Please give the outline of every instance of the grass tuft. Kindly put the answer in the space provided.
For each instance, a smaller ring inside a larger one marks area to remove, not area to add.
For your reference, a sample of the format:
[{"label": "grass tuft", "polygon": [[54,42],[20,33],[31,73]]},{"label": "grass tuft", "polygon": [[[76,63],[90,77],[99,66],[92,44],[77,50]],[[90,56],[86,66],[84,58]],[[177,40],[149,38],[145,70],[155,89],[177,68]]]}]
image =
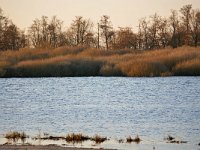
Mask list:
[{"label": "grass tuft", "polygon": [[5,138],[9,140],[13,140],[13,142],[17,142],[20,138],[21,140],[24,144],[25,139],[28,138],[28,137],[25,132],[20,132],[22,133],[15,131],[7,133],[6,132]]},{"label": "grass tuft", "polygon": [[168,143],[174,143],[178,144],[187,143],[187,141],[179,140],[178,140],[174,137],[170,135],[169,135],[165,138],[164,138],[167,142]]},{"label": "grass tuft", "polygon": [[101,136],[96,134],[92,139],[92,141],[96,141],[94,142],[98,144],[102,143],[108,139],[105,137],[101,137]]},{"label": "grass tuft", "polygon": [[133,138],[130,136],[126,139],[127,143],[133,143],[131,142],[140,143],[141,141],[141,140],[139,136],[138,135],[134,138]]},{"label": "grass tuft", "polygon": [[84,136],[84,135],[80,133],[79,134],[71,133],[73,134],[68,134],[66,137],[66,141],[68,142],[77,143],[81,143],[82,142],[91,139],[87,136]]}]

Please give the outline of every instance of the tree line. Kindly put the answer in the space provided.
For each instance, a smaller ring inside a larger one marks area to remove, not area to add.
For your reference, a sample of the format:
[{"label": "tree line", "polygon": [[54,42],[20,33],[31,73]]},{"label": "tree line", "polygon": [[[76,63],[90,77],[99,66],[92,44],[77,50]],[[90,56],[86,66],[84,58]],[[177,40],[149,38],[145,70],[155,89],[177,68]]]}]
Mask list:
[{"label": "tree line", "polygon": [[166,18],[161,16],[156,13],[147,18],[143,18],[139,20],[139,24],[135,33],[131,27],[119,27],[118,29],[114,29],[111,20],[109,16],[105,15],[102,16],[97,24],[95,24],[89,19],[85,18],[81,16],[76,16],[70,25],[70,27],[66,29],[64,27],[64,22],[56,16],[49,18],[47,16],[43,16],[34,20],[33,21],[29,28],[25,31],[20,30],[9,18],[5,16],[3,11],[4,10],[0,9],[0,51],[7,50],[17,50],[21,48],[29,47],[40,48],[54,48],[64,46],[66,45],[71,46],[84,45],[90,47],[110,49],[126,49],[124,48],[142,50],[155,49],[169,47],[169,46],[174,48],[179,47],[185,45],[194,46],[196,47],[200,45],[200,9],[193,9],[191,5],[184,5],[179,11],[175,10],[171,10],[170,16]]},{"label": "tree line", "polygon": [[26,43],[28,39],[27,39],[25,34],[24,31],[20,30],[10,19],[3,14],[3,11],[0,7],[0,51],[5,50],[9,50],[7,49],[14,50],[19,50],[17,49],[25,47],[27,46]]}]

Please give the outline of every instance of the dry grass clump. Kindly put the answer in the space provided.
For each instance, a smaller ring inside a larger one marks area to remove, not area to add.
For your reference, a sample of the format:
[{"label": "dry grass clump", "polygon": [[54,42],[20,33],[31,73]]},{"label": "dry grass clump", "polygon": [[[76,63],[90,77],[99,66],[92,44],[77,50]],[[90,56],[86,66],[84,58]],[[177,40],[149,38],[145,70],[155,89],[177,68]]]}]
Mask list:
[{"label": "dry grass clump", "polygon": [[50,51],[48,54],[49,57],[63,56],[66,55],[75,55],[82,52],[82,51],[86,49],[86,47],[82,46],[73,47],[63,46],[64,47],[60,47]]},{"label": "dry grass clump", "polygon": [[65,138],[66,137],[58,136],[49,136],[45,137],[36,137],[32,139],[37,140],[54,140],[52,141],[64,140]]},{"label": "dry grass clump", "polygon": [[200,57],[198,58],[182,62],[176,65],[173,69],[174,75],[180,76],[178,75],[193,76],[200,76]]},{"label": "dry grass clump", "polygon": [[105,137],[101,137],[101,136],[96,134],[93,138],[91,138],[92,141],[96,141],[94,142],[98,144],[102,143],[108,139]]},{"label": "dry grass clump", "polygon": [[71,133],[73,134],[68,134],[66,137],[66,141],[69,142],[78,143],[91,139],[87,136],[84,136],[84,135],[80,133],[79,134]]},{"label": "dry grass clump", "polygon": [[17,142],[20,138],[23,143],[27,137],[28,139],[28,136],[24,133],[26,132],[20,132],[22,133],[15,131],[11,132],[10,132],[5,135],[5,138],[9,140],[13,140],[13,142]]},{"label": "dry grass clump", "polygon": [[167,141],[167,143],[177,143],[175,144],[187,143],[187,141],[178,140],[174,137],[170,135],[169,135],[165,138],[163,139]]},{"label": "dry grass clump", "polygon": [[165,140],[170,141],[174,140],[176,138],[170,135],[168,135],[165,139],[164,137]]},{"label": "dry grass clump", "polygon": [[83,46],[71,47],[64,46],[66,47],[62,47],[54,49],[21,49],[18,51],[11,51],[11,50],[0,52],[0,60],[6,60],[12,64],[14,65],[22,61],[31,60],[39,60],[51,58],[55,57],[62,56],[70,54],[75,54],[79,53],[85,49]]},{"label": "dry grass clump", "polygon": [[167,70],[166,66],[161,64],[158,62],[150,62],[143,60],[144,61],[139,60],[141,61],[136,61],[132,60],[132,61],[122,63],[121,65],[120,63],[120,67],[123,73],[130,77],[146,77],[161,76],[161,74],[167,71]]},{"label": "dry grass clump", "polygon": [[126,139],[127,143],[133,143],[131,142],[140,143],[141,141],[141,140],[139,136],[138,135],[134,138],[133,138],[130,136]]},{"label": "dry grass clump", "polygon": [[88,48],[90,49],[86,49],[80,53],[81,56],[86,57],[97,57],[95,58],[100,57],[106,57],[116,55],[122,55],[134,53],[136,52],[132,50],[108,50],[102,49]]}]

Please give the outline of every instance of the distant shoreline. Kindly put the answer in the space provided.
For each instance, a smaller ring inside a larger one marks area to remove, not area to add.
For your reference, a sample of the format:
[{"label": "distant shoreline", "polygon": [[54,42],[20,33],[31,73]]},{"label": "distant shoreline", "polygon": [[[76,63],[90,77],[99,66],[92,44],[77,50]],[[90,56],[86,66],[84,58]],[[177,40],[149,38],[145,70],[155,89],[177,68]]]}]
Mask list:
[{"label": "distant shoreline", "polygon": [[188,47],[182,47],[174,49],[170,48],[169,49],[149,50],[144,51],[125,49],[127,50],[110,50],[94,49],[78,46],[80,47],[62,47],[51,50],[45,49],[22,49],[18,51],[10,51],[0,52],[0,78],[13,78],[11,77],[20,78],[26,78],[30,77],[34,78],[39,77],[157,77],[180,76],[200,76],[200,48]]},{"label": "distant shoreline", "polygon": [[198,75],[191,76],[193,75],[188,76],[184,76],[184,75],[182,76],[151,76],[153,77],[145,76],[141,76],[143,77],[137,76],[132,77],[128,76],[49,76],[33,77],[32,76],[26,77],[0,77],[0,79],[10,79],[14,78],[19,79],[25,79],[34,78],[32,79],[37,78],[35,79],[39,78],[37,79],[42,78],[167,78],[180,77],[184,77],[182,78],[187,77],[200,77],[200,75],[196,76]]},{"label": "distant shoreline", "polygon": [[190,75],[192,76],[164,76],[148,77],[143,76],[145,77],[136,77],[120,76],[68,76],[62,77],[64,76],[59,77],[61,76],[54,77],[50,76],[50,77],[48,76],[44,77],[0,77],[0,79],[29,79],[33,78],[32,79],[36,78],[34,79],[46,78],[169,78],[178,77],[176,78],[181,77],[200,77],[198,74],[198,76],[194,76]]}]

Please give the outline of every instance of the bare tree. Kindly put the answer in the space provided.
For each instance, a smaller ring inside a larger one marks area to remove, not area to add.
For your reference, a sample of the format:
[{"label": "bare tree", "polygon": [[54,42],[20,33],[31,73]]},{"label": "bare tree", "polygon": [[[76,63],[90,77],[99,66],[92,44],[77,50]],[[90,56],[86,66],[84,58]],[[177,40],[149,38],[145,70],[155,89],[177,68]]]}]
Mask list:
[{"label": "bare tree", "polygon": [[170,26],[172,29],[171,44],[173,48],[176,48],[178,45],[178,33],[179,23],[178,14],[176,10],[171,10],[171,14],[169,18],[169,22]]},{"label": "bare tree", "polygon": [[170,41],[170,37],[168,25],[168,20],[164,18],[160,18],[160,22],[158,28],[159,45],[163,46],[161,47],[164,48],[169,45]]},{"label": "bare tree", "polygon": [[198,10],[192,10],[191,15],[191,26],[190,24],[191,28],[191,32],[193,41],[193,44],[196,48],[200,42],[200,10],[196,9]]},{"label": "bare tree", "polygon": [[136,36],[137,36],[137,39],[138,43],[137,41],[138,47],[138,49],[141,50],[142,48],[143,37],[141,36],[143,36],[142,33],[141,23],[139,23],[138,30],[138,32]]},{"label": "bare tree", "polygon": [[140,39],[142,36],[142,40],[140,41],[142,41],[142,45],[143,49],[149,49],[149,30],[148,32],[149,22],[145,19],[147,18],[142,18],[144,19],[141,19],[139,24],[140,28]]},{"label": "bare tree", "polygon": [[33,22],[33,23],[29,29],[28,32],[29,32],[29,36],[28,34],[30,40],[32,44],[32,46],[37,47],[41,47],[40,40],[41,32],[40,28],[41,30],[40,20],[39,19],[35,19]]},{"label": "bare tree", "polygon": [[83,44],[89,44],[89,39],[92,38],[93,35],[92,30],[93,24],[89,19],[85,19],[81,16],[77,16],[73,21],[70,28],[69,27],[68,32],[70,32],[73,37],[72,38],[76,40],[76,45]]},{"label": "bare tree", "polygon": [[53,16],[48,26],[49,33],[50,39],[50,43],[51,47],[55,48],[59,46],[58,40],[58,36],[60,33],[62,29],[62,24],[63,22],[56,18],[58,17],[54,16]]},{"label": "bare tree", "polygon": [[188,45],[189,45],[191,39],[190,32],[190,27],[191,15],[192,5],[184,5],[180,10],[180,11],[182,15],[181,19],[182,19],[183,26],[185,27],[185,38],[184,36],[185,44]]},{"label": "bare tree", "polygon": [[66,34],[66,39],[67,43],[66,41],[67,45],[72,46],[76,46],[77,44],[76,35],[75,37],[74,32],[72,28],[70,28],[66,31],[65,36]]},{"label": "bare tree", "polygon": [[105,42],[106,47],[107,51],[109,47],[109,39],[110,41],[113,35],[114,35],[113,32],[114,34],[113,29],[111,24],[110,17],[105,15],[104,15],[101,17],[100,24],[101,34]]},{"label": "bare tree", "polygon": [[3,43],[4,39],[4,32],[5,18],[3,12],[3,11],[0,7],[0,50],[3,50],[4,48],[4,41]]},{"label": "bare tree", "polygon": [[48,17],[46,16],[42,16],[40,21],[41,29],[41,40],[40,38],[41,42],[41,47],[45,48],[49,47],[49,38],[48,23]]},{"label": "bare tree", "polygon": [[161,18],[156,12],[154,15],[150,16],[150,25],[148,31],[149,29],[149,47],[150,49],[154,49],[159,47],[158,34],[159,26]]},{"label": "bare tree", "polygon": [[115,48],[121,49],[126,48],[131,48],[136,49],[137,47],[137,40],[136,33],[135,35],[130,27],[126,27],[124,28],[120,27],[118,31],[116,33],[116,37]]},{"label": "bare tree", "polygon": [[18,43],[20,48],[24,48],[29,46],[28,38],[26,34],[25,35],[25,31],[23,31],[19,30],[19,43]]},{"label": "bare tree", "polygon": [[13,25],[15,24],[12,24],[8,25],[5,32],[4,31],[5,35],[4,33],[5,41],[6,44],[7,42],[7,46],[6,49],[16,50],[19,49],[19,35],[18,31],[17,26]]},{"label": "bare tree", "polygon": [[63,23],[64,22],[60,20],[55,16],[54,15],[50,21],[49,22],[48,17],[44,16],[42,16],[41,19],[35,19],[32,24],[28,31],[28,35],[33,47],[37,47],[46,48],[50,47],[54,48],[65,45],[66,38],[65,35],[62,30]]},{"label": "bare tree", "polygon": [[25,46],[24,42],[26,41],[24,34],[21,33],[19,29],[8,17],[4,16],[3,10],[0,7],[0,50],[6,50],[10,49],[11,50],[17,50]]}]

